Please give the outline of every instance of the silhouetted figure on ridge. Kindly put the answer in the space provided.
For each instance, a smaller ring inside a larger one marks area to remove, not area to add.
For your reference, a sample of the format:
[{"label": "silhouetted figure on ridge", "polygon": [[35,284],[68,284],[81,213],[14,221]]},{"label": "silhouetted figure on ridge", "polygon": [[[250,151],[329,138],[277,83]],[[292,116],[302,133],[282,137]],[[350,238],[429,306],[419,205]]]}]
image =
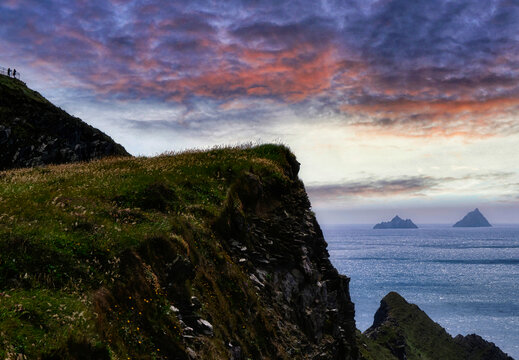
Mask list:
[{"label": "silhouetted figure on ridge", "polygon": [[16,78],[16,69],[14,69],[13,72],[13,77]]},{"label": "silhouetted figure on ridge", "polygon": [[9,78],[11,75],[11,70],[9,67],[7,72],[8,76]]}]

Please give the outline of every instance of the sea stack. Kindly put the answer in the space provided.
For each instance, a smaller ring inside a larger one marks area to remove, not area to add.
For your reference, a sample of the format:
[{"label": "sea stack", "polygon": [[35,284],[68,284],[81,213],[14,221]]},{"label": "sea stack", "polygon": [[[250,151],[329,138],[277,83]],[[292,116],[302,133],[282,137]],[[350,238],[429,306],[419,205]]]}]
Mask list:
[{"label": "sea stack", "polygon": [[479,210],[477,207],[475,210],[468,213],[464,218],[452,226],[454,227],[490,227],[492,226]]},{"label": "sea stack", "polygon": [[414,228],[419,228],[409,219],[404,220],[397,215],[389,222],[382,222],[377,224],[372,228],[375,229],[395,229]]}]

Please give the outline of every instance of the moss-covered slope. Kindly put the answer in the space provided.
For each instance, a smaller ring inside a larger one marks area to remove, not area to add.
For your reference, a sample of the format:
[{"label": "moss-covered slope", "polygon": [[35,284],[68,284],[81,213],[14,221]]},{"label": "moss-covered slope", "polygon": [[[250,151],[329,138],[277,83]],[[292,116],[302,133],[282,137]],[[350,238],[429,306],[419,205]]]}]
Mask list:
[{"label": "moss-covered slope", "polygon": [[348,279],[338,274],[329,262],[324,239],[310,207],[303,185],[297,178],[298,163],[286,147],[264,145],[252,148],[231,148],[146,158],[112,158],[91,162],[0,172],[0,358],[57,359],[248,359],[357,359],[353,309],[348,290]]},{"label": "moss-covered slope", "polygon": [[46,164],[55,164],[94,159],[112,155],[128,155],[124,148],[113,141],[110,137],[53,105],[38,93],[28,88],[23,82],[0,74],[0,170],[14,168],[36,166]]},{"label": "moss-covered slope", "polygon": [[391,292],[381,300],[381,304],[375,315],[373,324],[363,335],[359,335],[359,342],[361,349],[366,349],[364,359],[389,359],[412,360],[512,360],[493,344],[476,335],[458,336],[453,338],[438,324],[433,321],[417,306],[409,303],[397,293]]}]

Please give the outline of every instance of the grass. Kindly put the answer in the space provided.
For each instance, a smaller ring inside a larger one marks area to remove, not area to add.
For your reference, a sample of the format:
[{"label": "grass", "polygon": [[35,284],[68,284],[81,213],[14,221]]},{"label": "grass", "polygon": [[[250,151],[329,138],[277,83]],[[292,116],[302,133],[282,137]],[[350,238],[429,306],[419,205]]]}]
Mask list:
[{"label": "grass", "polygon": [[235,335],[247,353],[259,355],[266,345],[261,343],[269,329],[256,296],[245,275],[222,248],[222,239],[217,239],[212,227],[232,198],[232,188],[244,173],[255,173],[264,181],[284,186],[290,183],[287,171],[290,152],[282,146],[262,145],[254,147],[225,148],[164,155],[152,158],[111,158],[92,162],[0,172],[0,358],[8,358],[13,354],[24,354],[30,358],[41,358],[86,348],[112,358],[165,358],[163,354],[183,354],[179,319],[170,310],[171,305],[180,306],[187,303],[192,295],[198,296],[203,304],[199,314],[215,324],[215,338],[201,348],[212,356],[226,356],[223,340]]},{"label": "grass", "polygon": [[0,75],[0,87],[2,87],[4,91],[8,91],[12,94],[19,94],[19,95],[23,94],[24,97],[31,99],[37,102],[44,103],[48,103],[48,101],[39,93],[28,88],[22,81],[11,78],[4,75]]},{"label": "grass", "polygon": [[382,301],[388,304],[388,318],[392,320],[384,322],[380,327],[377,338],[368,345],[375,349],[375,345],[381,345],[386,348],[395,349],[400,345],[405,344],[405,350],[406,358],[410,360],[427,359],[458,359],[466,357],[463,349],[454,343],[453,339],[443,328],[428,317],[418,306],[408,303],[405,299],[395,292],[392,292],[385,296]]}]

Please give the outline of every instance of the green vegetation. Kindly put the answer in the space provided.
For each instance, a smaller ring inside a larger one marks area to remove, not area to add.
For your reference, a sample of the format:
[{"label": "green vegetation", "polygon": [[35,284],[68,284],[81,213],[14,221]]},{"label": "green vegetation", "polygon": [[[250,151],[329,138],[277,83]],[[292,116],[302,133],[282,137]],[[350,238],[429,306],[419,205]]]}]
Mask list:
[{"label": "green vegetation", "polygon": [[244,174],[252,173],[281,188],[292,181],[287,175],[293,155],[284,147],[273,145],[229,148],[164,155],[152,158],[112,158],[90,162],[0,172],[0,358],[9,358],[21,353],[30,358],[74,358],[73,352],[90,352],[100,358],[149,358],[162,359],[164,353],[184,355],[179,320],[172,307],[188,307],[190,296],[200,298],[201,306],[197,313],[214,325],[215,336],[199,346],[200,356],[225,357],[224,341],[235,337],[247,354],[259,356],[268,342],[265,337],[272,331],[249,280],[223,249],[221,239],[217,239],[213,228],[226,206],[240,206],[232,192]]},{"label": "green vegetation", "polygon": [[377,340],[378,344],[385,344],[390,348],[396,348],[396,344],[405,344],[405,351],[407,359],[411,360],[416,359],[459,359],[463,352],[457,344],[455,344],[451,336],[438,324],[433,321],[421,310],[416,305],[407,303],[405,299],[395,292],[390,292],[382,301],[388,305],[388,317],[394,320],[385,323],[380,330]]},{"label": "green vegetation", "polygon": [[378,359],[441,360],[484,360],[488,359],[503,360],[513,360],[492,343],[488,342],[476,335],[463,336],[459,335],[454,339],[443,328],[428,317],[418,306],[409,303],[396,292],[391,292],[382,299],[380,307],[375,316],[374,325],[363,334],[357,334],[359,348],[364,360]]},{"label": "green vegetation", "polygon": [[[3,92],[8,92],[13,95],[19,96],[23,94],[24,97],[41,103],[50,103],[42,96],[37,92],[30,89],[21,81],[2,75],[0,75],[0,86]],[[8,109],[0,107],[0,113]]]}]

